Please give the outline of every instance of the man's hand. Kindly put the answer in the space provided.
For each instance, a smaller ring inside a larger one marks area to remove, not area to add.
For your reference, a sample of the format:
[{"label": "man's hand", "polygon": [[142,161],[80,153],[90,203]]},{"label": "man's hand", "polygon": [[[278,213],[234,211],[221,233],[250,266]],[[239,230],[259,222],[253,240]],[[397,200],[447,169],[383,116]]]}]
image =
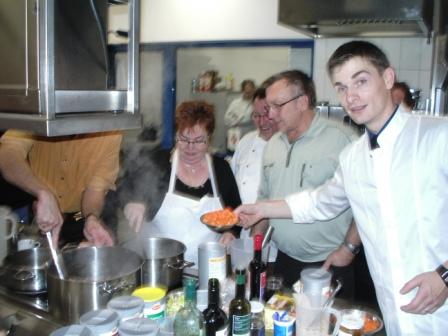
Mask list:
[{"label": "man's hand", "polygon": [[337,249],[331,253],[330,253],[322,267],[326,270],[327,270],[332,266],[341,267],[349,265],[353,260],[355,256],[354,256],[346,246],[342,245]]},{"label": "man's hand", "polygon": [[229,245],[231,241],[235,239],[235,236],[230,232],[224,232],[220,238],[218,242],[227,246]]},{"label": "man's hand", "polygon": [[100,219],[99,219],[94,215],[89,215],[85,220],[84,230],[83,233],[87,240],[95,246],[114,246],[113,238]]},{"label": "man's hand", "polygon": [[48,191],[39,191],[37,200],[34,202],[33,207],[35,215],[35,221],[41,231],[45,232],[52,231],[53,243],[57,246],[59,237],[59,233],[61,229],[63,222],[63,218],[58,205],[56,199],[52,193]]},{"label": "man's hand", "polygon": [[135,232],[139,232],[141,228],[144,221],[144,218],[146,209],[145,205],[141,203],[131,202],[125,205],[124,209],[124,213],[125,217],[128,221],[129,225]]},{"label": "man's hand", "polygon": [[435,312],[448,298],[448,289],[440,277],[437,272],[433,271],[420,274],[415,277],[405,284],[400,291],[400,294],[405,294],[418,287],[417,293],[410,303],[401,307],[402,310],[408,313],[421,314],[426,314]]},{"label": "man's hand", "polygon": [[253,204],[245,204],[240,206],[233,211],[238,216],[239,220],[238,224],[246,229],[250,227],[258,222],[265,217],[263,213],[263,208],[262,203],[257,203]]}]

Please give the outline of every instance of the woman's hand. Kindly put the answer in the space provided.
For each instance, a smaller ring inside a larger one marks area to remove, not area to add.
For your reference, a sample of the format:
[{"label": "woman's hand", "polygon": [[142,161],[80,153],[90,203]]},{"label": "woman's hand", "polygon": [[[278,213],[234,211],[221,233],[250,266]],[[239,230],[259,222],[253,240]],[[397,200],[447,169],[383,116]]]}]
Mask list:
[{"label": "woman's hand", "polygon": [[139,232],[142,226],[144,219],[146,208],[144,204],[135,202],[129,202],[124,208],[124,213],[125,217],[128,221],[129,225],[135,232]]}]

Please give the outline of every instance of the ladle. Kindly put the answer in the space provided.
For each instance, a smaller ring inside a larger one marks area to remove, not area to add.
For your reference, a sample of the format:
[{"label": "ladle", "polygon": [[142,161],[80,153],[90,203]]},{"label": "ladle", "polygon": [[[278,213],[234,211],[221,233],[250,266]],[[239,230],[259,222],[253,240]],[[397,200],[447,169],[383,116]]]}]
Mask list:
[{"label": "ladle", "polygon": [[314,318],[311,324],[312,325],[316,322],[318,318],[320,318],[322,312],[324,312],[333,300],[336,294],[339,292],[342,287],[342,281],[338,279],[336,279],[336,282],[337,284],[335,288],[331,293],[324,303],[319,312]]},{"label": "ladle", "polygon": [[46,234],[47,239],[53,261],[60,279],[65,279],[65,270],[63,264],[62,258],[59,257],[57,252],[53,244],[52,235],[51,231],[47,231]]}]

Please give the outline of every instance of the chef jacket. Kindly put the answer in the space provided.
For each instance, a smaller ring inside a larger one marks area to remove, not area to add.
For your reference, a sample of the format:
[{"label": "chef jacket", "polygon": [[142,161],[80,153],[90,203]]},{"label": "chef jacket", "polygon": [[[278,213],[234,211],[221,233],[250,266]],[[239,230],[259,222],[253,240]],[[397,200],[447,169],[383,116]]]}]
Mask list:
[{"label": "chef jacket", "polygon": [[332,179],[316,189],[287,196],[286,201],[292,212],[294,222],[301,223],[332,218],[348,207],[352,207],[360,236],[365,249],[368,266],[374,282],[378,300],[384,318],[387,335],[446,335],[448,331],[448,303],[446,302],[433,314],[421,315],[406,313],[399,308],[409,302],[416,296],[417,288],[405,295],[398,293],[405,283],[421,273],[432,271],[440,264],[448,260],[448,199],[447,195],[448,183],[448,119],[419,116],[408,114],[399,108],[387,127],[382,131],[378,138],[379,148],[371,150],[365,133],[359,140],[345,148],[340,157],[340,166]]},{"label": "chef jacket", "polygon": [[[264,148],[267,143],[264,139],[259,136],[259,131],[255,130],[247,134],[241,139],[231,160],[231,167],[238,185],[239,192],[243,204],[254,203],[257,199],[262,167],[262,161]],[[278,250],[274,242],[272,240],[270,243],[269,261],[273,263],[276,259]],[[241,230],[240,238],[246,238],[250,236],[250,229]]]}]

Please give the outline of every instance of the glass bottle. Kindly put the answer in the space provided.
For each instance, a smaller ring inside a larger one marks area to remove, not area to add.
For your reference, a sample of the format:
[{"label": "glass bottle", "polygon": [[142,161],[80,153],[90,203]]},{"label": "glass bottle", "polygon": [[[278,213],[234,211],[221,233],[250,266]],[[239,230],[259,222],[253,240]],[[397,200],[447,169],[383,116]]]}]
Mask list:
[{"label": "glass bottle", "polygon": [[220,284],[218,279],[214,278],[210,278],[208,282],[208,307],[204,310],[203,314],[205,322],[205,336],[227,336],[228,321],[227,316],[224,311],[220,307],[220,294],[219,288]]},{"label": "glass bottle", "polygon": [[230,302],[229,309],[229,336],[250,336],[251,312],[250,303],[245,297],[245,269],[237,269],[235,273],[236,273],[236,291],[235,298]]},{"label": "glass bottle", "polygon": [[266,286],[266,265],[262,261],[262,248],[263,234],[256,234],[254,237],[254,257],[250,263],[249,267],[250,273],[250,300],[255,300],[262,301],[264,297],[264,293]]},{"label": "glass bottle", "polygon": [[184,283],[184,293],[185,301],[184,305],[176,314],[174,320],[174,334],[177,336],[197,336],[204,335],[204,322],[202,314],[196,307],[196,280],[189,278],[187,278]]},{"label": "glass bottle", "polygon": [[264,336],[265,334],[264,312],[264,304],[258,301],[252,301],[250,302],[251,308],[251,322],[250,335],[253,336]]}]

